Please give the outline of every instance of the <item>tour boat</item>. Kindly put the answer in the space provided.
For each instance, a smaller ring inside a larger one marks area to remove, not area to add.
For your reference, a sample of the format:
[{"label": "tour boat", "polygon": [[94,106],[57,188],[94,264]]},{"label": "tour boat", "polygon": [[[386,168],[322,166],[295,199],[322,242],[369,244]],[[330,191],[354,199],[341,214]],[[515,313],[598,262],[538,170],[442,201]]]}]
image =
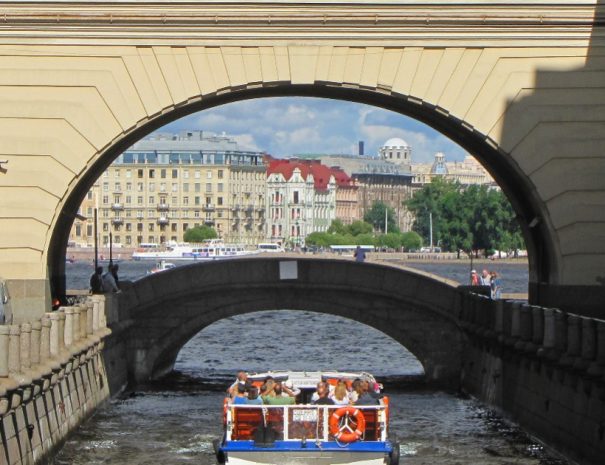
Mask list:
[{"label": "tour boat", "polygon": [[223,417],[224,432],[222,438],[213,442],[218,464],[238,465],[399,465],[399,445],[389,438],[389,398],[382,395],[377,405],[317,405],[311,403],[311,397],[315,390],[318,382],[323,381],[334,387],[339,380],[344,380],[349,386],[354,379],[368,380],[370,386],[379,386],[372,375],[364,372],[303,372],[279,371],[249,375],[247,382],[258,388],[269,378],[287,383],[295,391],[299,391],[293,405],[254,405],[233,403],[230,398],[225,399]]},{"label": "tour boat", "polygon": [[133,252],[132,257],[135,260],[195,260],[199,261],[238,257],[256,253],[256,251],[247,251],[243,245],[230,244],[226,244],[221,240],[217,239],[213,239],[199,244],[179,243],[171,242],[167,243],[165,247],[151,248],[146,247]]}]

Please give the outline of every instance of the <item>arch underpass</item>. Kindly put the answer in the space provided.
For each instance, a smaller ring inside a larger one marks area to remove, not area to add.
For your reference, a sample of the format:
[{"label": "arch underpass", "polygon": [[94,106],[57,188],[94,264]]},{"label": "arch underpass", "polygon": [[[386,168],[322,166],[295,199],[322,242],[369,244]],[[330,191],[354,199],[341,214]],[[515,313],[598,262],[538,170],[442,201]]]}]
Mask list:
[{"label": "arch underpass", "polygon": [[343,99],[378,106],[417,118],[445,134],[480,160],[506,192],[519,217],[529,253],[529,298],[532,303],[558,307],[585,314],[602,315],[603,282],[603,166],[601,154],[603,131],[602,9],[596,0],[570,4],[564,1],[486,2],[338,2],[327,4],[312,2],[258,2],[121,2],[117,12],[112,4],[69,1],[51,3],[15,2],[5,8],[0,40],[0,139],[0,161],[9,161],[0,168],[0,275],[8,281],[16,323],[36,318],[49,308],[51,296],[65,291],[64,255],[69,231],[81,201],[92,184],[119,153],[150,132],[186,114],[232,101],[260,97],[297,95]]},{"label": "arch underpass", "polygon": [[[212,323],[227,317],[256,311],[284,309],[305,310],[341,316],[369,325],[391,337],[415,355],[423,366],[428,382],[445,385],[458,385],[464,336],[457,322],[459,296],[455,286],[396,266],[367,263],[360,264],[350,260],[305,258],[255,257],[192,264],[149,276],[137,281],[117,298],[119,324],[112,337],[127,346],[129,375],[132,381],[141,382],[166,374],[172,369],[179,351],[193,336]],[[225,348],[229,345],[229,335],[225,334]],[[335,348],[338,344],[338,337],[335,333]]]}]

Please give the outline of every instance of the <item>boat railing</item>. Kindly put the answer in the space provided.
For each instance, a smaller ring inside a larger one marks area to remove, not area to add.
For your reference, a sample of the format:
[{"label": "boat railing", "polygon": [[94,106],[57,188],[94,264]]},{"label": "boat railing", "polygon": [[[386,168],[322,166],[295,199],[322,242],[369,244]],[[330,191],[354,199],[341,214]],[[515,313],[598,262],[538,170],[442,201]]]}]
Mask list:
[{"label": "boat railing", "polygon": [[[330,432],[330,418],[344,406],[326,405],[314,405],[302,404],[282,406],[270,405],[254,405],[226,404],[225,420],[226,424],[226,440],[254,440],[255,431],[261,426],[273,429],[279,440],[290,441],[312,440],[324,442],[336,440]],[[384,405],[353,406],[362,414],[365,421],[365,427],[360,441],[387,441],[388,403]]]}]

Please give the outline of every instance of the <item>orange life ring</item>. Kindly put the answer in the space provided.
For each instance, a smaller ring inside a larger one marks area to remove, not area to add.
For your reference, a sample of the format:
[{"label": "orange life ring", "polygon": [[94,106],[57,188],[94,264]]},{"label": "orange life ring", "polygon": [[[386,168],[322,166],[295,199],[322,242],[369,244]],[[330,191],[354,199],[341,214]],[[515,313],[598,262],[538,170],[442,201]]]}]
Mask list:
[{"label": "orange life ring", "polygon": [[[329,420],[329,424],[330,434],[336,438],[339,441],[346,443],[351,443],[361,438],[365,431],[365,426],[366,424],[364,414],[358,409],[351,406],[345,406],[334,411]],[[352,417],[354,419],[355,429],[351,426],[349,422]],[[341,426],[340,421],[344,417],[344,422]]]}]

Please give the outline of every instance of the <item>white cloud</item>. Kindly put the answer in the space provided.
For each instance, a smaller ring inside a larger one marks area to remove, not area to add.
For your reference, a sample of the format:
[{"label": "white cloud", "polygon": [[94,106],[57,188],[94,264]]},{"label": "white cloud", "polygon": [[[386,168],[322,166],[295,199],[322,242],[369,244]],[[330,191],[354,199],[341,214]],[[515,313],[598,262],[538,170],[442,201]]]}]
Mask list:
[{"label": "white cloud", "polygon": [[165,130],[197,129],[232,135],[245,147],[265,151],[277,156],[288,156],[299,153],[357,153],[357,141],[365,141],[365,154],[376,155],[380,146],[388,139],[394,137],[401,137],[412,146],[413,160],[420,162],[431,161],[438,150],[444,152],[449,160],[461,159],[464,155],[464,150],[436,131],[414,120],[399,114],[371,106],[344,101],[317,98],[290,97],[245,100],[212,108],[171,123]]}]

